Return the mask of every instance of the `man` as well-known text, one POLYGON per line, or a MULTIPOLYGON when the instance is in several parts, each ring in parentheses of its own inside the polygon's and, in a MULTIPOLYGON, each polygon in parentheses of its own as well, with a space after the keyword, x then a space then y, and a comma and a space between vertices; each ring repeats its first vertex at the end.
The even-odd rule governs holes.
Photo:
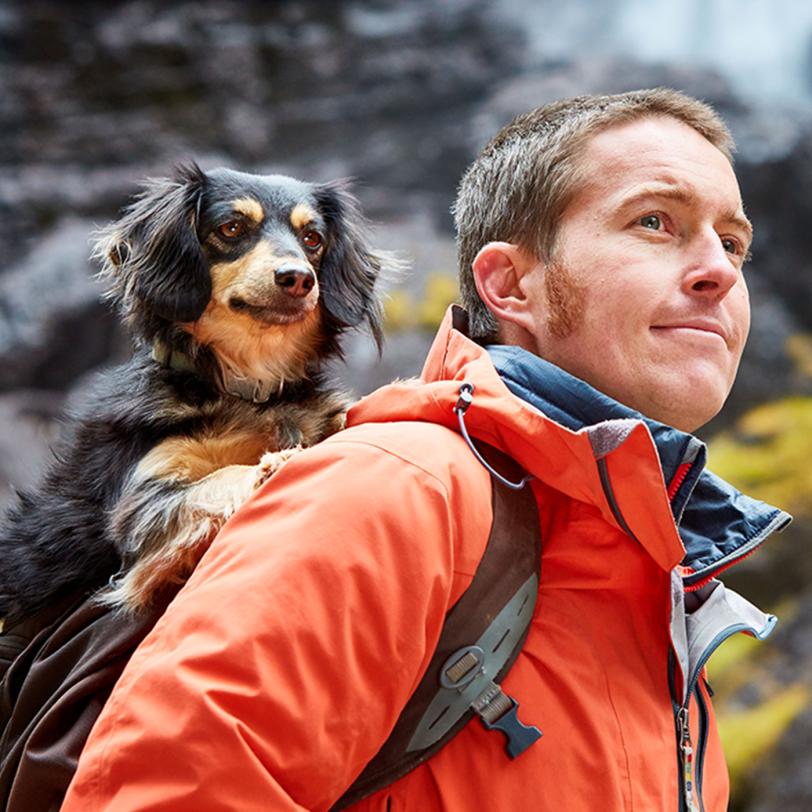
POLYGON ((788 520, 786 514, 743 496, 703 470, 705 447, 689 434, 718 412, 732 385, 750 321, 743 267, 752 235, 730 162, 731 138, 709 107, 669 90, 561 101, 518 117, 487 146, 462 180, 457 203, 462 296, 469 318, 448 314, 427 360, 420 384, 394 383, 363 400, 350 412, 349 429, 289 462, 225 528, 163 619, 133 658, 88 741, 65 810, 327 810, 380 749, 431 659, 446 614, 471 582, 492 525, 492 477, 457 430, 460 389, 473 393, 463 417, 473 445, 487 443, 508 453, 533 479, 542 542, 541 582, 530 633, 502 688, 521 703, 521 716, 545 734, 514 761, 505 756, 502 738, 473 720, 433 758, 353 807, 362 810, 726 810, 727 779, 703 668, 716 643, 738 628, 763 637, 775 622, 714 579, 788 520))

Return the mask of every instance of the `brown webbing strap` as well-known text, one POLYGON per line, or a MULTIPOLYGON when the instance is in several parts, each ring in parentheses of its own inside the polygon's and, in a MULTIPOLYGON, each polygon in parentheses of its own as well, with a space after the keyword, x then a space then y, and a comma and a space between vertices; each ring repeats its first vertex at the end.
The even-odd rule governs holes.
MULTIPOLYGON (((438 691, 442 667, 453 653, 472 644, 480 638, 492 621, 530 576, 539 574, 541 552, 539 522, 535 498, 529 485, 519 490, 511 490, 492 479, 493 522, 485 551, 470 585, 447 615, 435 653, 420 683, 403 710, 390 736, 353 784, 331 809, 340 810, 368 796, 405 775, 433 755, 455 736, 473 716, 473 710, 468 710, 441 739, 425 749, 408 752, 407 748, 426 710, 438 691)), ((491 466, 507 476, 520 479, 523 472, 514 460, 496 449, 478 444, 480 450, 491 466)), ((502 679, 514 662, 524 642, 525 633, 515 646, 508 660, 495 677, 497 682, 502 679)))

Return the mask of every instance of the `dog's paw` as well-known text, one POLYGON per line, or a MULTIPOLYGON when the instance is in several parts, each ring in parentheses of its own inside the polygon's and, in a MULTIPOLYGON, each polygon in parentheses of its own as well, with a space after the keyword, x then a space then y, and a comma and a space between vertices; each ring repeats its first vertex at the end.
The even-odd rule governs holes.
POLYGON ((277 471, 281 468, 284 463, 303 450, 301 445, 297 445, 293 447, 274 452, 265 452, 256 468, 256 474, 254 482, 254 489, 258 488, 272 476, 277 471))

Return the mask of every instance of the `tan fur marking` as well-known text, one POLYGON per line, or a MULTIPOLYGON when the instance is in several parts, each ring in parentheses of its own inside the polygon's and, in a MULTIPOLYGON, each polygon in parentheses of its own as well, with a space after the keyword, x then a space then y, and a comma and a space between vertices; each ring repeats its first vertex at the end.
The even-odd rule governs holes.
POLYGON ((319 340, 320 312, 315 308, 301 320, 290 325, 262 325, 245 313, 238 313, 223 305, 218 305, 204 315, 195 326, 193 334, 199 344, 209 346, 218 358, 225 377, 232 376, 261 381, 271 381, 280 386, 286 381, 301 379, 305 373, 307 364, 315 355, 319 340))
POLYGON ((261 484, 302 447, 309 446, 343 427, 348 400, 339 392, 326 392, 299 403, 286 403, 261 413, 244 401, 221 402, 221 414, 211 414, 206 433, 193 437, 175 437, 165 440, 145 456, 129 480, 111 518, 111 530, 137 560, 131 570, 99 598, 104 604, 134 611, 150 603, 157 591, 166 584, 185 580, 222 525, 261 484), (175 483, 173 488, 156 491, 149 486, 155 479, 175 483))
POLYGON ((306 204, 300 203, 295 206, 290 215, 290 223, 297 232, 302 229, 315 219, 316 216, 314 210, 306 204))
POLYGON ((137 467, 137 476, 181 482, 196 482, 216 471, 230 465, 251 465, 257 463, 264 452, 274 445, 274 438, 246 430, 223 437, 175 437, 167 439, 151 450, 141 461, 137 467))
POLYGON ((232 200, 232 206, 234 211, 250 219, 257 224, 261 223, 264 218, 264 212, 262 207, 259 202, 252 198, 244 197, 232 200))
POLYGON ((197 322, 183 326, 199 344, 210 347, 219 360, 224 376, 234 376, 281 384, 285 381, 300 378, 304 373, 307 362, 314 357, 319 338, 320 314, 317 308, 319 289, 316 283, 304 302, 304 318, 288 324, 265 324, 244 311, 234 311, 228 303, 235 297, 252 304, 271 306, 283 295, 274 283, 273 270, 289 258, 277 256, 267 241, 261 241, 242 257, 230 263, 219 263, 211 267, 212 298, 203 316, 197 322))
POLYGON ((268 240, 261 240, 245 254, 232 262, 214 264, 210 269, 213 288, 212 295, 212 302, 227 303, 231 295, 241 295, 250 300, 273 295, 276 291, 272 271, 291 258, 275 254, 268 240))
MULTIPOLYGON (((239 297, 253 304, 271 304, 280 294, 274 280, 273 271, 287 262, 302 263, 300 257, 276 255, 268 241, 262 240, 243 256, 229 263, 219 263, 212 266, 210 272, 212 283, 212 298, 209 305, 210 310, 217 303, 227 305, 232 297, 239 297)), ((319 294, 318 282, 308 294, 307 301, 314 307, 319 294)))

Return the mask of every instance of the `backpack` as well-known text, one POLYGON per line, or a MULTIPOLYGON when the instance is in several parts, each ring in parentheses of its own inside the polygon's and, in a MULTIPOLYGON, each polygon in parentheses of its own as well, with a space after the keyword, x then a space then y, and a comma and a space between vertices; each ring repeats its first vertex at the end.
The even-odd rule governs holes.
POLYGON ((163 598, 147 612, 137 615, 126 615, 102 605, 90 595, 71 595, 11 628, 5 629, 0 637, 0 806, 7 812, 58 811, 77 765, 78 758, 92 726, 134 650, 154 625, 168 604, 163 598))
MULTIPOLYGON (((499 684, 515 661, 529 629, 538 590, 540 544, 537 508, 531 489, 511 487, 495 470, 522 473, 515 461, 491 447, 480 448, 493 475, 493 521, 486 549, 468 588, 448 612, 431 663, 383 747, 332 809, 340 810, 391 784, 437 752, 476 714, 485 726, 504 733, 509 757, 515 758, 542 735, 536 728, 524 726, 517 718, 518 703, 503 693, 499 684)), ((133 616, 99 604, 91 595, 73 595, 0 633, 0 803, 6 812, 59 809, 92 726, 134 650, 160 618, 179 586, 169 588, 149 610, 133 616)))

